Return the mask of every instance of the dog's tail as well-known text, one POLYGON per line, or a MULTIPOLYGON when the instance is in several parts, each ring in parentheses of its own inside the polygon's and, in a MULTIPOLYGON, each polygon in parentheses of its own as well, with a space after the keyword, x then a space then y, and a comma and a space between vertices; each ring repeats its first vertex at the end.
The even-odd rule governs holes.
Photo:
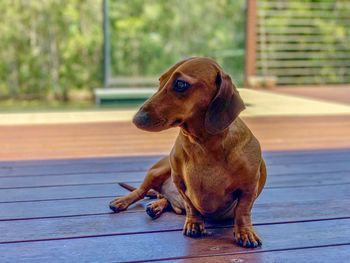
MULTIPOLYGON (((159 193, 156 191, 152 189, 150 190, 149 190, 145 196, 152 199, 156 199, 157 198, 159 193)), ((130 185, 126 183, 121 183, 123 182, 117 184, 121 185, 120 186, 131 192, 132 191, 136 190, 137 188, 130 185)))

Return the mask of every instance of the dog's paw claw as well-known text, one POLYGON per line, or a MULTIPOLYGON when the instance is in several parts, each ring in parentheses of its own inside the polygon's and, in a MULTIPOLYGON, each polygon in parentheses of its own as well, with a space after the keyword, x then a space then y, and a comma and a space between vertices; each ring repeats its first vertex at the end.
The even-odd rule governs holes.
POLYGON ((116 207, 111 204, 109 204, 109 208, 115 213, 118 213, 119 211, 117 207, 116 207))
POLYGON ((123 211, 127 209, 129 205, 129 201, 128 203, 125 199, 125 197, 119 197, 114 199, 109 203, 109 207, 113 212, 118 213, 123 211))
POLYGON ((261 239, 260 238, 255 232, 253 228, 254 227, 235 227, 234 232, 234 238, 237 244, 242 247, 249 248, 256 248, 262 245, 261 239))
POLYGON ((151 204, 147 205, 146 209, 146 213, 153 219, 155 219, 159 217, 160 215, 159 211, 157 211, 153 208, 151 204))
POLYGON ((184 224, 183 234, 189 237, 196 238, 204 236, 206 236, 206 232, 205 230, 204 223, 200 221, 191 222, 193 221, 189 219, 186 219, 185 226, 184 224))
POLYGON ((159 199, 159 200, 149 203, 146 208, 146 213, 153 219, 155 219, 161 216, 161 215, 167 208, 169 204, 169 202, 165 199, 159 199))

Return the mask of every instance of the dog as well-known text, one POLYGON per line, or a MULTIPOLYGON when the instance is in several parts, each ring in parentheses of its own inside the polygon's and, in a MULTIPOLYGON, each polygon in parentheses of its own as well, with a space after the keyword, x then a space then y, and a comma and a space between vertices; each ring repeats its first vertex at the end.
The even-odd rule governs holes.
POLYGON ((158 91, 144 103, 134 117, 133 122, 139 129, 155 132, 160 131, 173 127, 180 127, 180 132, 169 155, 163 158, 151 167, 140 187, 136 189, 128 187, 132 192, 125 196, 113 199, 110 204, 110 208, 116 213, 127 209, 129 205, 145 197, 151 189, 159 193, 159 199, 147 206, 146 212, 152 217, 156 219, 169 205, 177 214, 186 213, 186 218, 183 230, 183 234, 190 237, 198 237, 206 235, 204 219, 215 220, 234 219, 233 236, 236 243, 242 247, 255 248, 263 243, 252 226, 251 211, 254 202, 261 192, 265 184, 267 174, 259 143, 250 130, 238 116, 245 107, 237 89, 231 79, 215 61, 209 58, 193 57, 179 62, 166 71, 160 78, 158 91))

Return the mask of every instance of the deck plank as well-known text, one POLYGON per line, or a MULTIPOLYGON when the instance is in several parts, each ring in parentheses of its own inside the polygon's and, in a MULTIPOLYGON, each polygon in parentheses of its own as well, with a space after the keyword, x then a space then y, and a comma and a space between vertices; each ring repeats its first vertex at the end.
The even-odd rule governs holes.
POLYGON ((264 242, 263 247, 256 250, 239 248, 232 243, 232 228, 223 228, 213 229, 207 238, 195 239, 183 237, 180 231, 163 232, 140 234, 110 236, 64 240, 44 241, 4 244, 0 244, 0 254, 5 262, 60 262, 64 261, 75 262, 94 262, 107 261, 111 262, 140 261, 166 259, 176 259, 197 256, 205 256, 222 254, 227 253, 236 254, 268 251, 275 250, 300 249, 310 247, 317 247, 331 245, 350 245, 350 230, 349 226, 350 220, 343 219, 313 222, 267 225, 261 225, 256 227, 264 242), (22 253, 18 258, 18 251, 22 253))
MULTIPOLYGON (((157 232, 181 230, 185 219, 185 215, 177 215, 170 211, 165 213, 159 218, 155 220, 150 219, 144 210, 145 201, 143 204, 136 207, 130 211, 117 214, 111 214, 106 206, 103 214, 87 216, 77 216, 61 218, 47 218, 27 220, 4 221, 0 221, 0 243, 46 240, 114 235, 157 232)), ((254 225, 298 222, 343 218, 350 218, 350 200, 328 200, 324 201, 311 201, 291 202, 287 201, 278 203, 268 204, 257 204, 253 209, 253 219, 254 225)), ((231 226, 231 222, 218 223, 208 222, 206 224, 208 228, 231 226)))
MULTIPOLYGON (((102 187, 95 189, 94 194, 101 196, 99 197, 86 198, 92 193, 87 193, 85 188, 81 193, 71 193, 68 188, 64 193, 61 189, 55 189, 56 193, 46 189, 44 193, 46 199, 49 193, 52 200, 36 201, 38 200, 28 201, 30 195, 27 191, 22 197, 16 195, 17 188, 13 192, 14 197, 7 197, 7 199, 11 198, 12 202, 0 202, 0 220, 7 220, 44 217, 65 216, 76 216, 81 215, 105 213, 109 211, 108 204, 111 198, 115 196, 117 187, 113 187, 106 185, 104 189, 110 192, 101 191, 102 187), (84 196, 84 198, 77 198, 78 194, 84 196), (55 196, 61 199, 54 199, 55 196), (73 199, 66 199, 70 196, 73 199), (24 202, 17 202, 22 199, 24 202), (31 209, 24 209, 27 207, 31 209)), ((263 204, 267 206, 277 203, 296 202, 339 200, 350 199, 350 184, 343 184, 341 185, 318 186, 287 188, 275 188, 265 189, 256 201, 256 205, 263 204)), ((36 198, 40 198, 42 193, 33 191, 31 192, 36 198)), ((144 209, 141 205, 138 209, 144 209)))
MULTIPOLYGON (((103 197, 111 197, 123 195, 129 192, 117 184, 97 184, 93 185, 83 185, 61 186, 38 187, 28 188, 22 188, 0 189, 0 203, 17 202, 23 202, 43 200, 54 200, 75 199, 103 197)), ((341 198, 350 197, 350 184, 345 184, 339 181, 340 185, 334 184, 335 185, 307 186, 284 189, 274 188, 269 188, 265 189, 259 200, 264 200, 273 199, 273 194, 281 195, 281 198, 292 198, 293 200, 299 196, 309 199, 312 198, 323 198, 341 198), (310 192, 313 191, 314 195, 310 192)))
MULTIPOLYGON (((178 133, 178 129, 171 129, 158 133, 150 133, 139 130, 129 122, 121 123, 114 123, 67 124, 45 125, 29 125, 5 126, 1 127, 0 142, 1 146, 0 155, 0 160, 25 160, 61 158, 74 158, 104 156, 149 155, 169 153, 171 148, 178 133), (25 128, 27 136, 22 136, 25 128)), ((350 115, 342 116, 297 116, 253 117, 243 118, 260 141, 264 150, 322 149, 337 148, 350 148, 350 115)))
MULTIPOLYGON (((58 164, 46 165, 17 166, 5 165, 0 165, 0 177, 19 176, 58 175, 62 175, 80 173, 93 173, 116 172, 146 171, 155 161, 159 160, 159 158, 151 158, 141 161, 132 161, 133 159, 122 161, 124 162, 111 162, 97 161, 89 163, 80 163, 80 161, 75 162, 73 161, 69 164, 58 162, 58 164)), ((302 169, 310 166, 314 169, 319 166, 322 168, 331 164, 330 170, 335 166, 341 168, 345 166, 346 170, 348 168, 346 165, 350 159, 350 155, 344 154, 340 157, 337 158, 337 156, 328 158, 322 155, 318 159, 316 153, 313 159, 307 158, 301 153, 297 158, 292 156, 290 159, 276 158, 267 156, 266 161, 270 172, 275 173, 280 166, 282 168, 294 166, 294 169, 302 169)))
MULTIPOLYGON (((189 263, 221 263, 225 262, 230 263, 238 262, 261 263, 269 263, 273 262, 286 263, 316 263, 327 262, 332 260, 336 262, 342 262, 347 263, 350 257, 350 245, 343 245, 339 246, 328 246, 313 248, 302 249, 298 249, 279 251, 274 251, 251 254, 226 255, 216 256, 200 257, 178 260, 170 260, 174 263, 176 262, 189 263)), ((164 262, 170 262, 165 260, 164 262)))
MULTIPOLYGON (((74 159, 25 161, 0 162, 0 177, 19 176, 30 176, 67 174, 86 173, 97 173, 125 171, 144 171, 162 157, 157 155, 158 156, 146 156, 124 157, 74 159)), ((281 152, 263 152, 267 166, 269 167, 275 165, 299 164, 318 163, 329 163, 346 161, 350 160, 350 150, 330 150, 328 151, 303 151, 281 152)))
POLYGON ((318 86, 304 87, 303 86, 299 87, 291 87, 275 88, 270 91, 277 93, 297 96, 302 97, 308 97, 316 99, 335 102, 342 103, 349 105, 350 103, 350 85, 338 85, 336 86, 330 86, 332 87, 326 86, 322 87, 318 86))
MULTIPOLYGON (((91 185, 106 184, 115 184, 118 182, 141 183, 146 174, 145 170, 140 172, 115 172, 95 173, 73 174, 42 176, 18 176, 0 177, 0 189, 17 188, 41 187, 56 186, 91 185)), ((326 172, 312 173, 308 172, 285 174, 277 174, 273 176, 269 173, 268 183, 266 187, 276 187, 299 186, 323 185, 336 184, 346 184, 350 183, 350 171, 337 171, 335 172, 326 172)))
MULTIPOLYGON (((84 165, 121 164, 128 163, 152 163, 165 155, 141 155, 139 156, 111 156, 107 157, 101 156, 92 157, 74 158, 45 159, 29 160, 0 160, 0 168, 22 168, 22 169, 30 167, 39 168, 39 167, 43 168, 52 166, 63 165, 68 165, 68 167, 75 166, 81 167, 84 165)), ((346 148, 342 149, 333 148, 335 149, 298 150, 292 151, 268 151, 264 150, 263 153, 265 159, 273 164, 277 161, 287 162, 288 163, 297 161, 306 162, 312 162, 318 160, 337 160, 348 159, 350 154, 350 150, 346 148)))
POLYGON ((0 213, 0 261, 32 262, 81 261, 114 261, 176 260, 187 262, 230 262, 237 257, 249 262, 320 262, 320 258, 328 256, 327 261, 346 262, 349 256, 350 240, 350 116, 271 117, 244 118, 261 142, 269 173, 266 187, 253 208, 253 222, 265 241, 261 250, 241 249, 232 243, 232 227, 230 222, 218 224, 206 222, 211 236, 197 240, 184 237, 181 233, 184 217, 168 212, 157 220, 150 220, 143 210, 149 200, 145 200, 133 206, 125 213, 112 214, 107 205, 113 196, 127 193, 115 183, 125 180, 135 185, 140 183, 148 167, 161 156, 168 153, 178 132, 175 128, 161 133, 150 133, 139 131, 129 123, 117 123, 11 126, 3 127, 0 136, 0 213), (26 128, 26 136, 22 135, 26 128))

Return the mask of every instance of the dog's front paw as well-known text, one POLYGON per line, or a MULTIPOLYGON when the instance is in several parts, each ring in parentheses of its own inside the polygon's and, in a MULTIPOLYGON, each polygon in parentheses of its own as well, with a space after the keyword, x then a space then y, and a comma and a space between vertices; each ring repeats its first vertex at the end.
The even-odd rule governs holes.
POLYGON ((124 197, 118 197, 112 200, 109 205, 110 209, 114 211, 116 213, 126 210, 131 203, 131 201, 126 196, 124 197))
POLYGON ((260 238, 256 233, 253 227, 251 226, 245 227, 247 226, 235 226, 234 229, 234 238, 236 243, 240 246, 247 248, 255 248, 262 245, 262 242, 260 238))
POLYGON ((195 238, 203 236, 207 235, 206 234, 204 222, 201 219, 187 218, 186 219, 183 230, 183 234, 187 236, 195 238))

